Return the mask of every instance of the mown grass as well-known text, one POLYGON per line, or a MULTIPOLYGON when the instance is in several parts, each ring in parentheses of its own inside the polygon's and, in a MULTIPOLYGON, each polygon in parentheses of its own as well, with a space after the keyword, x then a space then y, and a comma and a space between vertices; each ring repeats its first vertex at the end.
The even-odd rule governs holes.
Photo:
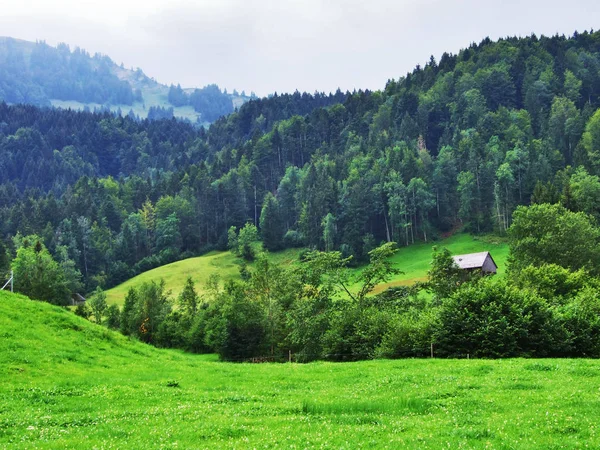
POLYGON ((267 364, 220 363, 214 355, 191 355, 176 351, 155 349, 89 323, 65 310, 5 293, 0 294, 0 448, 34 448, 53 449, 76 448, 347 448, 404 448, 427 449, 453 448, 544 449, 600 447, 597 419, 599 415, 600 362, 595 360, 440 360, 436 359, 367 361, 355 363, 267 364))
MULTIPOLYGON (((210 275, 214 273, 218 274, 223 282, 230 280, 240 280, 239 265, 241 260, 229 252, 212 252, 203 256, 175 262, 143 273, 107 291, 107 302, 121 305, 129 288, 137 286, 143 282, 165 279, 167 289, 171 290, 174 297, 180 293, 188 276, 192 277, 196 284, 196 288, 201 294, 210 275)), ((432 246, 446 247, 454 254, 462 254, 489 250, 499 267, 499 274, 503 274, 505 269, 508 255, 508 245, 500 239, 492 236, 476 237, 466 234, 459 234, 436 242, 420 243, 406 247, 402 247, 393 258, 394 266, 404 272, 395 276, 387 283, 380 284, 373 292, 378 293, 390 287, 404 285, 411 285, 418 281, 425 281, 427 272, 430 266, 432 251, 432 246)), ((296 249, 289 249, 281 252, 273 253, 269 255, 273 263, 287 267, 298 264, 300 251, 296 249)), ((355 274, 359 273, 362 268, 354 269, 355 274)), ((358 289, 358 285, 353 287, 358 289)))

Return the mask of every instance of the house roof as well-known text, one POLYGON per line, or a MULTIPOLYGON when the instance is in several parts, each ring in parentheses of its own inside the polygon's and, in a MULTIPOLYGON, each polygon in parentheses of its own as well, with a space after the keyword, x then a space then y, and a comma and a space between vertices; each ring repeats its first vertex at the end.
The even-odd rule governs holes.
POLYGON ((483 267, 484 262, 489 255, 492 260, 491 255, 487 252, 483 252, 468 254, 452 256, 455 262, 461 269, 468 269, 479 268, 483 267))

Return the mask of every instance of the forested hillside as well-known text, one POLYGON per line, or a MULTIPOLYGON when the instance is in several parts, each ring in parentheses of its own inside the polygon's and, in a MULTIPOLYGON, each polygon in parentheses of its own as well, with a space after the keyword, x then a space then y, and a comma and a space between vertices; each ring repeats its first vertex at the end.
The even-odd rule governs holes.
POLYGON ((404 246, 462 227, 475 232, 506 232, 516 206, 533 202, 559 202, 569 209, 599 216, 600 178, 600 32, 563 36, 484 41, 454 55, 445 54, 397 80, 390 80, 383 91, 328 95, 290 94, 249 102, 234 113, 215 122, 206 132, 172 121, 141 122, 109 115, 39 110, 31 107, 1 106, 0 227, 3 236, 40 234, 52 257, 73 262, 88 289, 115 284, 133 274, 180 257, 227 245, 230 226, 238 229, 248 222, 257 226, 267 249, 274 250, 288 246, 306 246, 339 251, 359 262, 381 241, 395 241, 404 246))
POLYGON ((43 42, 34 43, 6 38, 0 38, 0 58, 2 70, 0 74, 0 98, 10 103, 28 103, 49 107, 51 99, 79 101, 83 103, 118 104, 132 105, 135 100, 141 100, 141 92, 134 93, 129 83, 120 79, 113 73, 112 68, 115 64, 110 58, 97 54, 93 57, 88 53, 78 48, 72 52, 66 44, 60 44, 56 49, 43 42))
POLYGON ((144 74, 141 69, 130 70, 116 64, 108 56, 97 53, 93 55, 80 48, 71 49, 68 45, 63 43, 54 48, 43 41, 31 42, 9 38, 0 37, 0 99, 10 104, 25 103, 40 106, 56 106, 64 108, 120 111, 133 117, 152 118, 156 119, 177 117, 204 124, 209 124, 221 116, 231 113, 235 108, 252 97, 236 93, 229 94, 213 84, 200 89, 193 89, 189 95, 179 87, 162 85, 144 74))

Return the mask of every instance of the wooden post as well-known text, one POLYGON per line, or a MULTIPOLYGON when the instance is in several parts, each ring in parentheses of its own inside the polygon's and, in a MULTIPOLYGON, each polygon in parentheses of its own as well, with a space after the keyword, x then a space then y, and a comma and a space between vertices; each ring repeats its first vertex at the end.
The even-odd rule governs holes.
POLYGON ((467 354, 467 358, 469 361, 470 357, 470 355, 468 352, 467 354))
POLYGON ((292 361, 292 354, 291 350, 289 350, 289 354, 288 361, 290 364, 292 361))
POLYGON ((434 355, 433 342, 431 342, 431 358, 434 358, 434 355))
POLYGON ((15 291, 13 290, 14 284, 14 273, 11 269, 11 280, 10 278, 11 284, 10 283, 11 288, 11 293, 15 291))

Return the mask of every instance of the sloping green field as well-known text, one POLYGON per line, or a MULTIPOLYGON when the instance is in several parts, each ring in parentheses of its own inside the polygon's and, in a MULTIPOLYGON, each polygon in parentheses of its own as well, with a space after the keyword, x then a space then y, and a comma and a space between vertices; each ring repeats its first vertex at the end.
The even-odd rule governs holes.
MULTIPOLYGON (((145 272, 107 291, 107 299, 109 303, 122 304, 129 288, 137 286, 143 282, 164 279, 166 283, 166 288, 171 290, 174 297, 179 294, 188 276, 192 276, 196 284, 197 291, 201 292, 209 276, 214 273, 218 274, 223 281, 239 279, 239 264, 241 260, 229 252, 212 252, 203 256, 179 261, 145 272)), ((509 250, 507 244, 497 238, 486 236, 477 238, 467 234, 458 234, 446 239, 431 243, 420 243, 400 249, 393 259, 395 266, 404 272, 396 276, 388 283, 380 285, 374 291, 379 292, 388 287, 400 285, 410 285, 417 281, 424 281, 430 264, 433 246, 446 247, 454 254, 460 254, 486 251, 490 251, 499 269, 501 275, 504 271, 509 250)), ((288 266, 298 263, 299 250, 288 250, 270 254, 273 263, 288 266)))
POLYGON ((389 287, 401 285, 411 285, 418 281, 426 281, 432 258, 433 245, 439 249, 446 247, 455 255, 489 251, 498 267, 498 274, 502 276, 505 272, 509 250, 508 244, 499 238, 491 236, 476 237, 468 234, 458 234, 446 239, 431 243, 419 243, 406 247, 401 248, 393 258, 396 267, 405 273, 394 277, 390 282, 377 286, 374 292, 380 292, 389 287))
POLYGON ((219 363, 214 356, 201 356, 157 349, 138 343, 86 321, 65 310, 2 292, 0 303, 0 448, 84 449, 91 448, 237 448, 304 448, 525 449, 600 448, 597 420, 600 413, 600 361, 591 360, 386 360, 355 363, 255 364, 219 363))
MULTIPOLYGON (((218 274, 222 282, 235 279, 240 279, 239 270, 242 260, 228 251, 226 252, 211 252, 200 257, 190 258, 162 266, 143 273, 107 291, 107 300, 109 304, 115 303, 121 305, 129 289, 138 286, 144 282, 164 280, 167 288, 175 298, 181 291, 187 278, 191 276, 196 284, 196 290, 201 294, 211 274, 218 274)), ((296 263, 298 259, 299 250, 288 250, 270 255, 275 264, 289 265, 296 263)))

